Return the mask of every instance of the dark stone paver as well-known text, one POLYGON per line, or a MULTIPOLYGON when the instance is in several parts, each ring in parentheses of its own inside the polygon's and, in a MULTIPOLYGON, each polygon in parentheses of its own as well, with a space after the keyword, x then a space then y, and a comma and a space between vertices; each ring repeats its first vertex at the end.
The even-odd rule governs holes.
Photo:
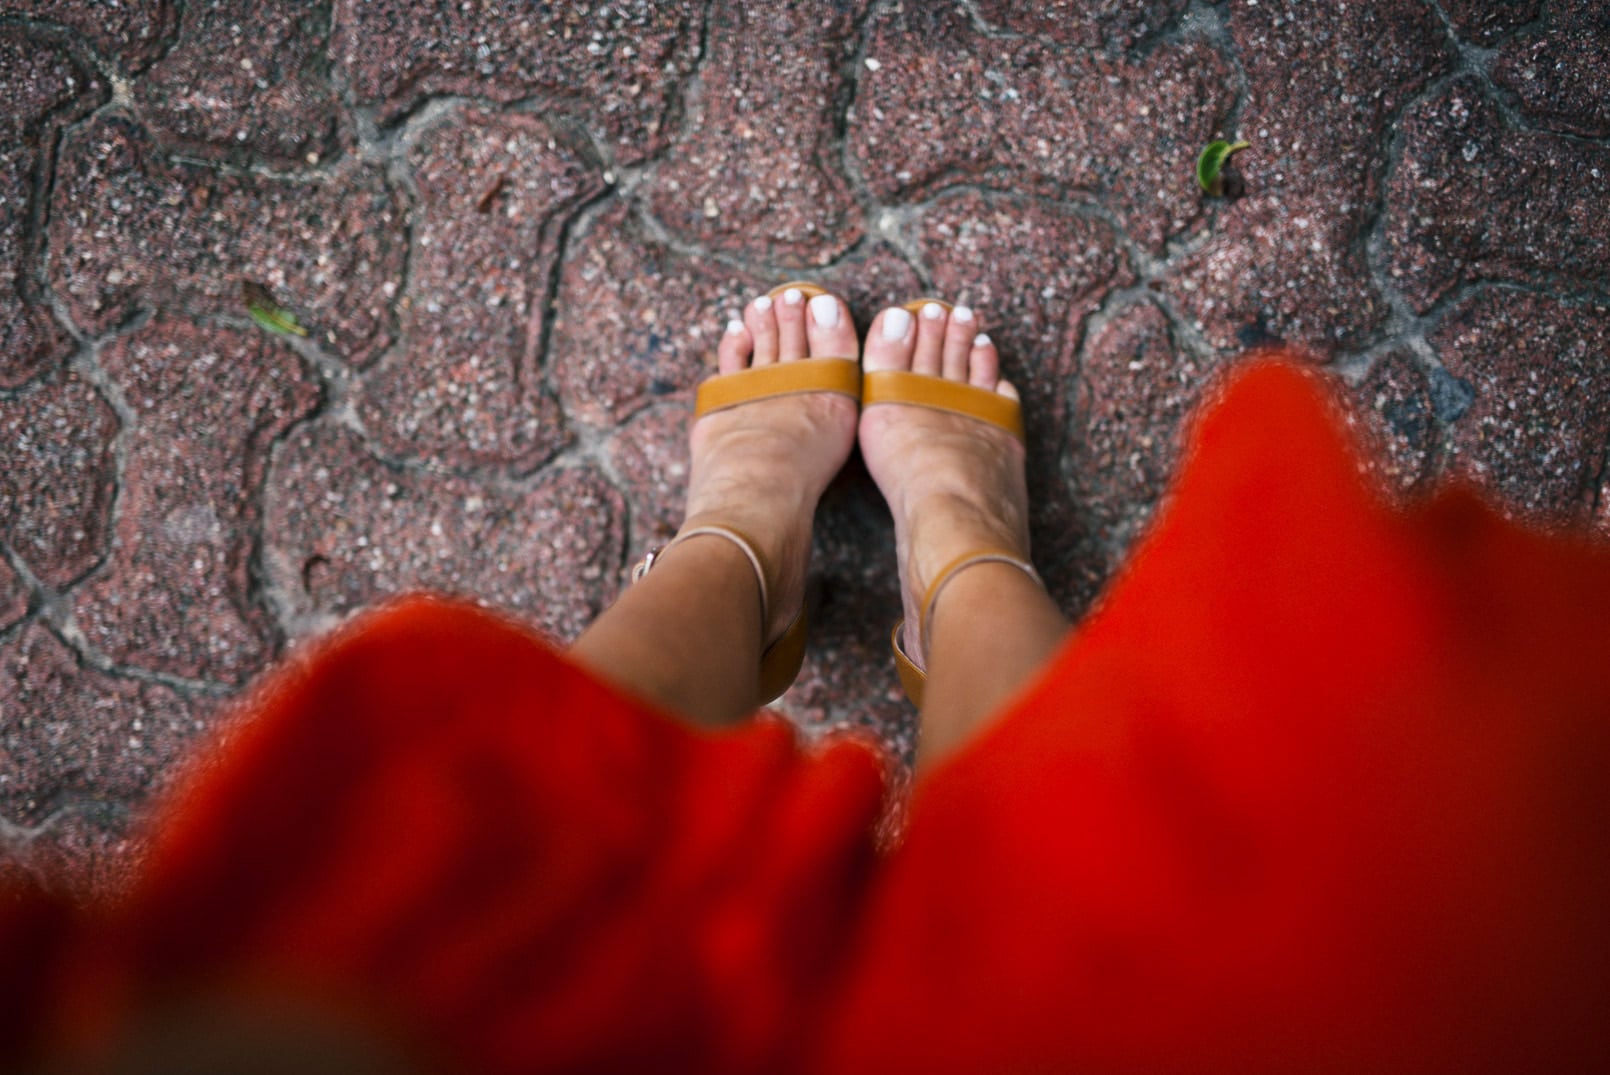
POLYGON ((842 73, 855 46, 851 34, 867 0, 789 0, 757 6, 744 0, 717 0, 711 16, 711 57, 702 72, 687 138, 673 148, 671 163, 660 170, 651 204, 657 216, 679 234, 699 239, 714 249, 747 253, 776 264, 821 265, 852 247, 863 235, 862 215, 839 171, 833 141, 835 113, 848 90, 842 73))
POLYGON ((72 373, 39 382, 11 397, 0 397, 0 538, 43 582, 64 587, 84 575, 105 554, 116 479, 113 448, 119 427, 115 412, 93 387, 72 373))
POLYGON ((620 495, 594 470, 582 467, 552 470, 530 487, 511 489, 391 467, 369 456, 352 432, 328 425, 303 427, 277 453, 267 492, 264 563, 271 581, 291 604, 292 614, 347 613, 390 595, 424 587, 474 597, 522 615, 558 639, 572 640, 615 594, 623 551, 624 509, 620 495))
MULTIPOLYGON (((1610 223, 1609 24, 1593 0, 1400 0, 1341 6, 1280 1, 781 0, 590 0, 568 4, 378 0, 99 4, 81 0, 17 0, 0 20, 0 662, 1 878, 50 874, 82 890, 125 878, 143 804, 172 774, 178 749, 277 652, 388 594, 424 585, 477 596, 570 639, 616 594, 633 559, 675 531, 684 498, 688 412, 728 317, 757 292, 799 274, 844 294, 861 329, 882 305, 933 292, 974 305, 1027 400, 1035 556, 1054 597, 1073 615, 1092 605, 1163 501, 1191 408, 1242 350, 1282 338, 1329 362, 1384 492, 1411 499, 1462 477, 1520 516, 1610 533, 1610 223), (1199 149, 1213 137, 1244 138, 1228 199, 1203 197, 1191 173, 1199 149), (240 290, 260 283, 311 335, 283 341, 251 323, 240 290)), ((889 662, 888 632, 899 612, 891 520, 857 458, 825 496, 814 545, 812 646, 802 677, 778 707, 809 734, 855 726, 908 754, 917 728, 889 662)))
POLYGON ((124 0, 114 3, 95 3, 84 0, 8 0, 5 12, 61 25, 86 38, 95 49, 118 62, 128 72, 138 72, 149 66, 169 45, 178 23, 178 6, 171 0, 124 0))
POLYGON ((366 425, 389 453, 461 466, 504 465, 530 471, 564 444, 566 435, 557 403, 543 388, 542 349, 544 318, 563 231, 578 204, 600 193, 604 184, 568 134, 539 119, 469 110, 445 117, 409 153, 421 204, 416 208, 408 290, 403 300, 402 349, 368 377, 358 405, 366 425))
POLYGON ((680 80, 690 72, 697 55, 703 6, 686 0, 582 0, 539 7, 503 0, 468 5, 454 0, 336 0, 331 54, 361 101, 376 108, 381 121, 392 121, 430 94, 463 94, 505 103, 536 95, 559 99, 598 127, 622 162, 637 162, 665 145, 667 107, 680 80))
POLYGON ((116 529, 107 562, 75 593, 74 620, 90 645, 122 666, 235 685, 257 672, 276 650, 276 631, 251 593, 250 565, 259 512, 258 497, 272 441, 318 401, 318 385, 295 352, 261 332, 202 328, 160 317, 106 349, 100 360, 136 417, 127 441, 116 529))
POLYGON ((145 306, 180 308, 188 313, 243 316, 242 279, 262 284, 324 345, 357 366, 369 362, 391 339, 389 300, 399 288, 405 247, 400 232, 404 207, 376 167, 349 166, 329 177, 294 182, 231 174, 165 159, 147 132, 125 116, 113 114, 73 131, 63 143, 51 211, 52 286, 81 330, 99 334, 114 329, 145 306))
MULTIPOLYGON (((1196 155, 1232 104, 1231 72, 1220 56, 1201 44, 1161 46, 1140 61, 1126 62, 1059 49, 1041 40, 982 37, 954 4, 908 4, 886 7, 870 20, 863 72, 846 136, 855 167, 877 197, 910 199, 962 182, 1094 199, 1122 221, 1132 239, 1153 251, 1199 216, 1200 201, 1190 181, 1196 155)), ((1081 27, 1069 33, 1102 33, 1099 14, 1080 6, 1081 27)))
POLYGON ((84 665, 71 649, 47 628, 33 622, 0 644, 0 815, 21 826, 37 826, 63 806, 82 799, 140 801, 172 774, 182 750, 202 725, 211 707, 197 707, 170 687, 107 675, 84 665))
POLYGON ((39 174, 61 125, 98 103, 106 92, 94 77, 54 48, 15 27, 0 25, 0 120, 0 387, 16 386, 60 361, 70 350, 72 343, 45 306, 38 276, 38 237, 32 233, 39 174))
POLYGON ((136 85, 139 114, 163 143, 191 154, 280 168, 305 167, 334 152, 351 136, 333 91, 322 72, 328 35, 329 12, 325 5, 292 0, 213 0, 204 4, 186 4, 176 44, 136 85))
POLYGON ((1496 83, 1514 95, 1524 116, 1539 127, 1570 134, 1601 138, 1610 136, 1610 9, 1600 0, 1552 0, 1546 28, 1518 35, 1504 45, 1492 72, 1496 83))
POLYGON ((715 368, 716 347, 728 316, 771 283, 709 260, 689 258, 652 239, 624 205, 599 216, 583 234, 574 237, 561 273, 551 347, 553 375, 567 416, 591 425, 610 426, 654 400, 695 385, 715 368))
POLYGON ((28 603, 28 592, 23 580, 3 557, 0 557, 0 632, 22 618, 26 614, 28 603))
POLYGON ((1588 286, 1610 292, 1610 218, 1603 210, 1610 201, 1610 148, 1568 138, 1507 129, 1497 108, 1472 78, 1458 80, 1404 116, 1405 157, 1390 184, 1386 246, 1388 272, 1413 308, 1422 313, 1462 284, 1486 281, 1547 282, 1570 288, 1588 286))
POLYGON ((1469 409, 1450 425, 1450 466, 1519 513, 1553 522, 1585 523, 1592 518, 1610 434, 1610 307, 1570 304, 1523 293, 1494 290, 1483 293, 1451 311, 1430 341, 1447 372, 1468 382, 1475 392, 1469 409))
POLYGON ((1394 114, 1433 79, 1452 68, 1453 54, 1439 17, 1423 0, 1401 0, 1365 5, 1313 5, 1291 0, 1230 4, 1227 20, 1247 75, 1247 99, 1236 129, 1224 133, 1252 144, 1236 161, 1245 181, 1246 194, 1218 208, 1212 232, 1200 250, 1169 271, 1168 289, 1214 347, 1228 353, 1277 338, 1303 343, 1323 352, 1360 345, 1379 328, 1387 309, 1366 261, 1365 242, 1377 208, 1394 114))

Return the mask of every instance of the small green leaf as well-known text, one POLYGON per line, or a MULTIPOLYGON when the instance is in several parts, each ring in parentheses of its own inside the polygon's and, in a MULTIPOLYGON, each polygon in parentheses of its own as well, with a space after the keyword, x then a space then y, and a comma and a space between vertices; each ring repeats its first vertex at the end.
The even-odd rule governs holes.
POLYGON ((1250 143, 1243 141, 1232 144, 1222 140, 1215 140, 1207 145, 1200 154, 1196 166, 1196 173, 1199 184, 1205 192, 1212 196, 1220 196, 1225 192, 1221 170, 1231 155, 1245 149, 1250 148, 1250 143))
POLYGON ((308 330, 299 323, 295 316, 277 304, 266 287, 251 281, 241 281, 242 299, 250 315, 258 325, 269 331, 282 335, 308 336, 308 330))

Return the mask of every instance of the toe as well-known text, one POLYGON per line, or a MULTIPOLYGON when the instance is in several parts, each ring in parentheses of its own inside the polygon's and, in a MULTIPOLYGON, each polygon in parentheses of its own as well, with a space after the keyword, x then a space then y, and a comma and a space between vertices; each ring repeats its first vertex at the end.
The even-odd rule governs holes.
POLYGON ((841 300, 830 294, 821 294, 810 299, 807 305, 807 333, 810 356, 815 357, 857 358, 857 343, 855 329, 847 308, 841 300))
POLYGON ((803 291, 796 287, 788 287, 781 292, 774 307, 779 335, 779 361, 793 361, 807 357, 806 311, 803 291))
POLYGON ((1002 379, 997 382, 995 387, 995 391, 1004 396, 1014 400, 1019 400, 1020 396, 1018 391, 1015 386, 1009 381, 1002 379))
POLYGON ((738 372, 748 367, 754 344, 753 338, 742 320, 734 318, 728 321, 723 335, 718 345, 718 369, 721 374, 728 374, 738 372))
POLYGON ((778 362, 779 346, 779 332, 773 300, 768 296, 761 296, 753 301, 745 310, 744 321, 754 341, 752 364, 756 366, 770 365, 778 362))
MULTIPOLYGON (((973 386, 987 390, 996 390, 998 382, 1004 384, 999 377, 1000 370, 998 353, 989 336, 979 332, 973 339, 967 365, 967 382, 973 386)), ((1002 394, 1011 394, 1015 396, 1015 392, 1002 394)))
POLYGON ((942 376, 948 380, 963 382, 968 381, 969 369, 969 357, 977 331, 977 320, 973 311, 967 306, 957 306, 952 311, 944 337, 942 355, 942 376))
POLYGON ((911 368, 915 339, 913 315, 901 307, 892 307, 884 310, 876 317, 869 328, 864 348, 863 367, 868 370, 907 370, 911 368))
POLYGON ((927 302, 922 305, 917 315, 916 343, 911 370, 918 373, 936 376, 942 373, 942 354, 948 319, 945 307, 937 302, 927 302))

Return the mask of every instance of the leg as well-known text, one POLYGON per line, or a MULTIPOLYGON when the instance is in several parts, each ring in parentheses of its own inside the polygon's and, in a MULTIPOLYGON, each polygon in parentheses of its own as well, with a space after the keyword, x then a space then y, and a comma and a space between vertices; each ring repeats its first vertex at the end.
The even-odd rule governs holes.
MULTIPOLYGON (((752 538, 767 575, 771 622, 760 623, 760 591, 752 564, 738 547, 722 537, 701 535, 676 545, 585 632, 570 651, 574 659, 631 692, 710 726, 731 723, 754 709, 759 658, 765 644, 785 631, 803 602, 813 514, 818 500, 854 445, 857 409, 853 399, 828 393, 808 393, 747 403, 699 418, 691 432, 691 469, 684 531, 703 525, 728 525, 752 538)), ((856 355, 857 341, 847 308, 834 296, 805 297, 791 288, 775 302, 762 296, 747 307, 742 321, 731 321, 717 351, 722 374, 811 357, 856 355)))
MULTIPOLYGON (((919 767, 926 768, 964 743, 987 723, 988 717, 1032 676, 1064 637, 1069 625, 1042 590, 1021 571, 1006 565, 986 563, 964 568, 942 591, 929 625, 934 638, 921 638, 921 599, 933 577, 957 556, 985 547, 1009 550, 1028 558, 1027 501, 1022 444, 1010 434, 971 418, 915 406, 880 405, 864 411, 859 432, 862 454, 893 512, 906 621, 907 653, 930 668, 918 752, 919 767)), ((929 304, 914 318, 902 309, 885 310, 872 324, 863 355, 865 368, 909 370, 1015 396, 1013 387, 1000 379, 998 354, 969 309, 929 304)))

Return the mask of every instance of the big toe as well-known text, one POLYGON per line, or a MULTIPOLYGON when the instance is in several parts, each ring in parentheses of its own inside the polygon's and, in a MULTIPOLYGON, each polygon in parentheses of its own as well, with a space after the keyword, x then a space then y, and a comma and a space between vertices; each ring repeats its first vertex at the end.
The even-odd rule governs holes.
POLYGON ((857 356, 857 338, 855 328, 848 309, 844 302, 835 295, 823 293, 814 296, 807 302, 806 323, 809 356, 815 358, 848 358, 854 360, 857 356))
POLYGON ((880 312, 870 325, 863 352, 863 367, 867 370, 911 370, 916 347, 915 320, 910 312, 900 307, 889 307, 880 312))

